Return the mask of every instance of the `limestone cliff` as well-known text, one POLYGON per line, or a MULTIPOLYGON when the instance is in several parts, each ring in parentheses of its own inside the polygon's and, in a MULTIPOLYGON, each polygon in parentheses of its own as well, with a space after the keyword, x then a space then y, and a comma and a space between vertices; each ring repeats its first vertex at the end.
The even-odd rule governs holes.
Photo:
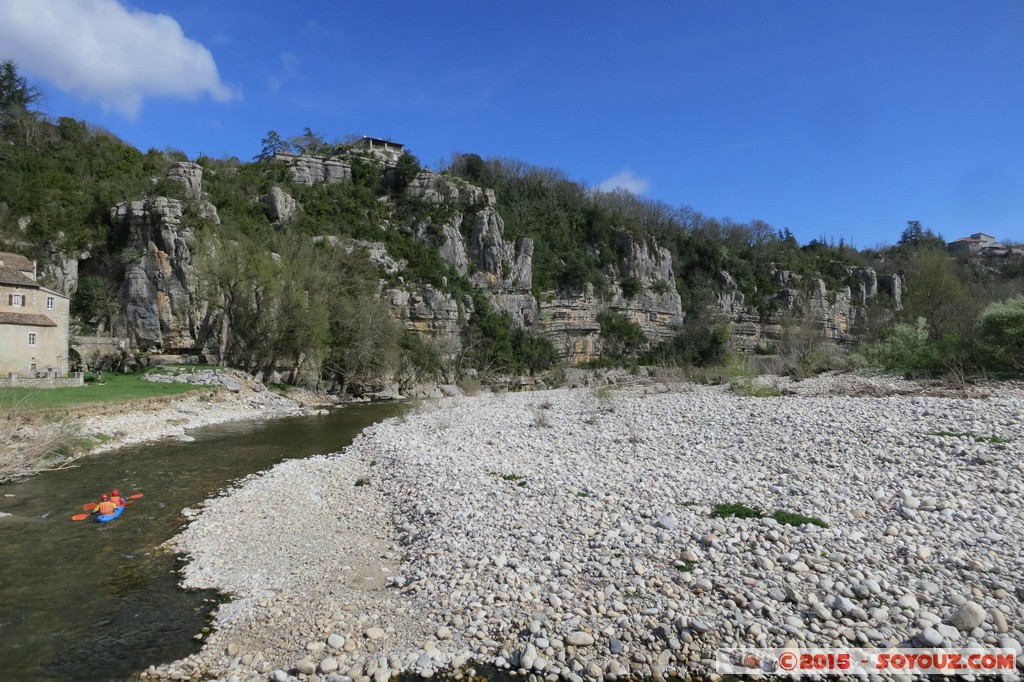
POLYGON ((888 298, 894 310, 902 309, 903 276, 898 274, 878 276, 872 268, 844 267, 839 288, 830 291, 821 278, 803 278, 775 264, 772 274, 773 279, 781 288, 767 309, 751 306, 731 276, 725 272, 720 273, 720 286, 711 311, 730 324, 733 348, 742 352, 768 347, 783 337, 785 324, 807 322, 823 339, 839 344, 848 343, 867 322, 868 304, 882 297, 888 298))
POLYGON ((497 210, 495 192, 425 170, 408 185, 407 192, 432 207, 448 207, 453 210, 439 212, 436 225, 431 218, 418 223, 416 233, 421 242, 436 244, 441 256, 487 295, 489 302, 498 309, 509 313, 516 324, 549 338, 567 361, 577 363, 599 357, 601 350, 599 315, 606 310, 611 310, 640 325, 646 336, 653 341, 671 338, 674 326, 683 321, 681 301, 676 289, 671 256, 667 250, 622 233, 618 237, 619 262, 605 273, 609 294, 596 296, 592 287, 579 291, 547 291, 539 304, 533 293, 533 238, 521 237, 512 242, 506 239, 504 221, 497 210))
POLYGON ((390 288, 383 292, 383 297, 393 309, 396 317, 408 330, 435 341, 444 353, 454 357, 461 349, 461 329, 474 311, 472 299, 467 296, 458 301, 452 294, 438 290, 429 284, 420 286, 410 285, 400 288, 390 288))
POLYGON ((340 182, 350 182, 352 178, 351 164, 345 159, 333 157, 329 158, 324 158, 313 156, 278 153, 274 159, 288 164, 294 183, 310 186, 319 182, 335 183, 340 182))
POLYGON ((602 350, 601 326, 597 318, 605 311, 615 312, 639 326, 647 338, 653 343, 671 338, 683 320, 682 302, 676 288, 671 255, 655 243, 635 239, 627 233, 620 233, 617 238, 620 257, 616 267, 609 268, 605 275, 609 283, 609 295, 597 296, 592 285, 587 285, 582 292, 552 292, 541 301, 539 332, 553 342, 567 361, 576 364, 600 357, 602 350))
POLYGON ((127 337, 137 348, 178 351, 202 349, 211 338, 214 325, 208 314, 206 301, 201 297, 191 249, 192 232, 184 218, 188 210, 198 219, 220 224, 216 209, 205 197, 202 187, 202 168, 198 164, 181 162, 172 165, 167 177, 182 182, 186 189, 187 200, 154 197, 116 204, 111 210, 111 224, 127 229, 127 246, 123 253, 129 256, 120 293, 124 314, 115 322, 114 335, 127 337))

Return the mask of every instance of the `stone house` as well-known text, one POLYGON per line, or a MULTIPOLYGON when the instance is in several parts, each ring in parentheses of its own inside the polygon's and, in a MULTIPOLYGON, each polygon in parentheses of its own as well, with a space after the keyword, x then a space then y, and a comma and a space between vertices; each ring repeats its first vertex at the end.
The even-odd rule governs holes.
POLYGON ((402 144, 382 139, 364 136, 353 145, 359 149, 363 149, 380 153, 393 162, 402 156, 404 145, 402 144))
POLYGON ((999 246, 994 236, 984 233, 972 233, 969 237, 964 237, 947 244, 948 251, 951 255, 961 257, 967 257, 977 255, 981 253, 983 249, 999 246))
POLYGON ((69 334, 69 313, 70 301, 68 297, 40 285, 36 280, 36 263, 21 255, 0 252, 0 376, 16 375, 26 377, 45 375, 62 376, 68 372, 69 334))

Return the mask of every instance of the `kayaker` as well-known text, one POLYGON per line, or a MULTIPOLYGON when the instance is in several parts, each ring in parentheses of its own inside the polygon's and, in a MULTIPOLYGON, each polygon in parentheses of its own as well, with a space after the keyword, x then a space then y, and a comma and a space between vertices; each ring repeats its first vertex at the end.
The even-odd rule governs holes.
POLYGON ((120 496, 118 490, 114 489, 111 494, 110 500, 114 505, 118 507, 123 506, 127 503, 126 499, 120 496))
POLYGON ((107 494, 103 493, 101 496, 101 501, 92 512, 93 514, 104 515, 108 515, 112 514, 117 510, 117 506, 112 502, 107 494))

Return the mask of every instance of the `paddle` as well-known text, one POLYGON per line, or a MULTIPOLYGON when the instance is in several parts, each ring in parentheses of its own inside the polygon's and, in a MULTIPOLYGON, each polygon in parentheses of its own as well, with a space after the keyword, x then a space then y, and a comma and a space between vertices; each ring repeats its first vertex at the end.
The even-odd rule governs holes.
POLYGON ((78 514, 71 517, 72 522, 73 521, 80 521, 85 519, 89 517, 91 515, 87 513, 82 513, 84 514, 78 514))
POLYGON ((139 493, 131 495, 126 499, 130 499, 132 500, 141 498, 145 495, 142 493, 139 493))

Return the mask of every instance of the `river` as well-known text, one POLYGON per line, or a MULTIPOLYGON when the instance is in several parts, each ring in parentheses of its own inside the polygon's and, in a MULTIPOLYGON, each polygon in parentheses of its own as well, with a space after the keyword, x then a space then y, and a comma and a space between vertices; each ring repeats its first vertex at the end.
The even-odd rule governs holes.
POLYGON ((0 485, 0 511, 14 516, 0 518, 0 678, 23 681, 46 680, 131 680, 150 665, 179 659, 199 649, 195 635, 201 632, 218 600, 214 593, 186 592, 176 586, 181 558, 159 547, 183 526, 182 508, 194 508, 232 483, 284 460, 342 450, 364 427, 395 414, 395 405, 360 405, 333 411, 330 415, 223 424, 193 431, 194 442, 165 441, 130 447, 80 460, 76 468, 44 473, 20 482, 0 485), (144 497, 133 502, 120 518, 108 524, 70 520, 87 503, 116 487, 124 496, 142 492, 144 497))

